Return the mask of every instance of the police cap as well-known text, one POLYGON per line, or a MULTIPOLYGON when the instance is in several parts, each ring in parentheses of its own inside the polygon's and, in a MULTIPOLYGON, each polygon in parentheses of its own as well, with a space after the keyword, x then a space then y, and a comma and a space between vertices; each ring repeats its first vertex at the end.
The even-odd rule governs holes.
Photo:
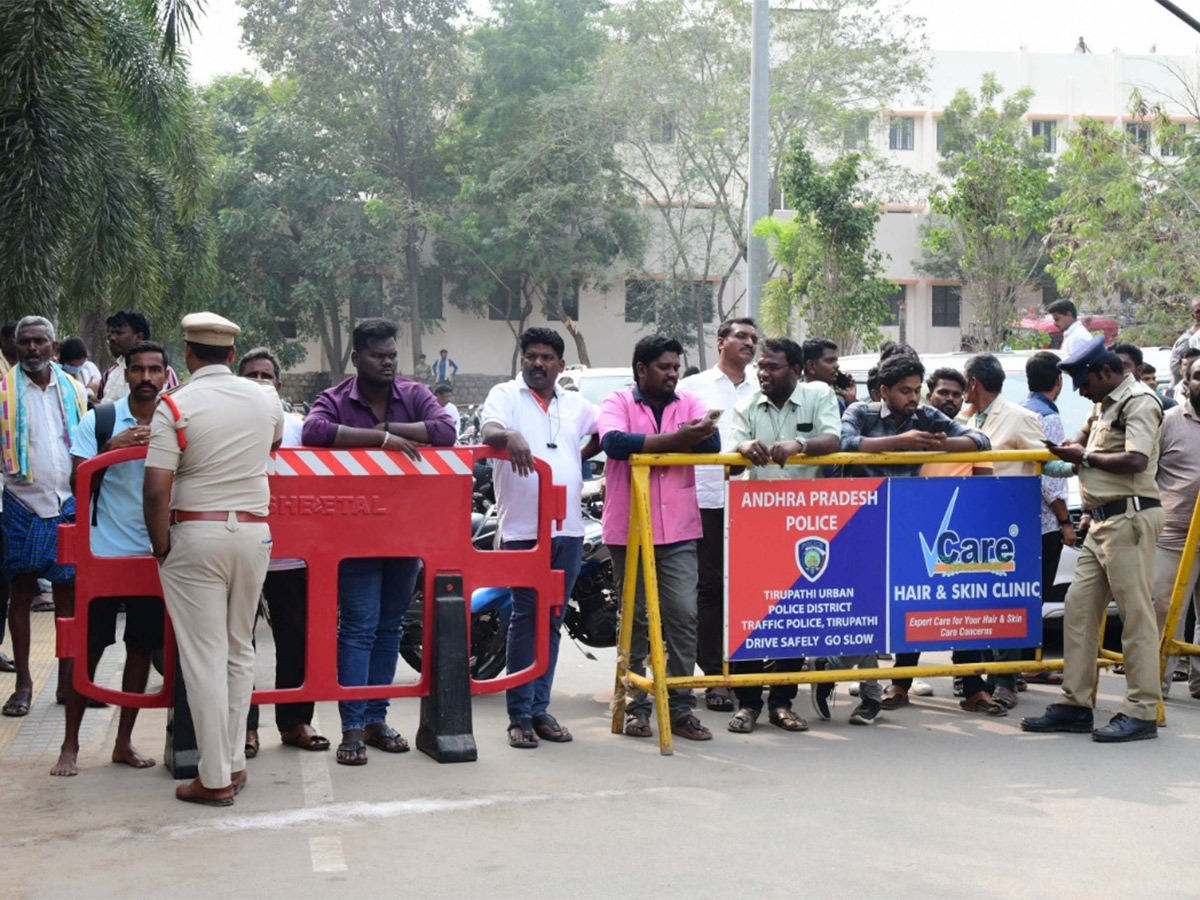
POLYGON ((218 347, 232 347, 241 330, 238 325, 218 315, 208 312, 187 314, 181 321, 184 332, 184 340, 188 342, 218 347))
POLYGON ((1070 356, 1060 361, 1057 365, 1060 370, 1070 375, 1075 388, 1078 390, 1086 379, 1089 366, 1098 361, 1107 354, 1104 335, 1100 334, 1095 336, 1070 356))

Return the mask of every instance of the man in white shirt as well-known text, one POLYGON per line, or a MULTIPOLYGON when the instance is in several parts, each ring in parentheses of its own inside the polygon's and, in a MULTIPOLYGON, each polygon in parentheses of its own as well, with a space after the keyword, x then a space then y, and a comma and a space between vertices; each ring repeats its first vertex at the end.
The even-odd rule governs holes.
MULTIPOLYGON (((549 328, 528 328, 519 338, 522 372, 517 378, 492 387, 481 409, 482 441, 489 446, 508 451, 511 462, 495 462, 494 483, 498 506, 501 549, 518 550, 534 547, 538 533, 538 478, 532 477, 535 457, 549 464, 554 484, 566 487, 566 517, 561 527, 552 530, 551 566, 564 572, 564 603, 552 617, 550 635, 550 663, 544 674, 507 692, 509 746, 525 749, 537 748, 539 738, 553 742, 569 742, 573 736, 548 711, 559 646, 562 615, 581 565, 584 528, 581 510, 582 462, 599 452, 596 423, 599 410, 577 392, 562 391, 555 383, 564 366, 564 340, 549 328)), ((514 589, 513 611, 508 634, 507 669, 510 674, 528 668, 535 659, 535 594, 528 590, 514 589)))
POLYGON ((1047 310, 1062 335, 1061 351, 1065 357, 1069 357, 1082 348, 1092 339, 1092 333, 1078 321, 1078 311, 1073 302, 1064 298, 1057 300, 1050 304, 1047 310))
MULTIPOLYGON (((70 480, 72 469, 70 450, 80 421, 87 409, 84 388, 52 360, 56 349, 54 325, 42 317, 27 316, 18 323, 16 334, 19 364, 0 382, 0 394, 4 401, 0 416, 0 429, 3 433, 4 500, 3 505, 4 551, 3 570, 11 586, 10 626, 16 667, 16 688, 1 710, 5 716, 27 716, 32 701, 33 685, 29 665, 30 639, 30 609, 39 577, 51 581, 57 613, 72 615, 74 568, 57 563, 57 526, 73 520, 75 505, 70 480)), ((73 697, 70 660, 59 660, 59 695, 67 701, 73 697)))
MULTIPOLYGON (((699 578, 697 602, 697 664, 705 675, 720 675, 722 671, 724 622, 724 520, 725 486, 724 469, 720 466, 696 466, 695 475, 703 532, 697 547, 699 578)), ((722 410, 718 425, 723 450, 730 450, 734 408, 758 389, 754 372, 746 370, 753 364, 758 342, 757 324, 750 318, 737 318, 722 323, 717 332, 718 363, 710 369, 682 380, 678 387, 696 396, 709 410, 722 410)), ((718 711, 732 711, 735 703, 726 688, 709 688, 705 695, 706 707, 718 711)))
MULTIPOLYGON (((119 310, 106 319, 107 338, 109 351, 116 363, 108 368, 101 377, 98 393, 99 402, 113 402, 127 395, 129 390, 124 371, 126 354, 136 343, 151 340, 150 326, 145 315, 137 310, 119 310)), ((166 389, 171 390, 179 385, 179 379, 175 371, 168 365, 166 389)))

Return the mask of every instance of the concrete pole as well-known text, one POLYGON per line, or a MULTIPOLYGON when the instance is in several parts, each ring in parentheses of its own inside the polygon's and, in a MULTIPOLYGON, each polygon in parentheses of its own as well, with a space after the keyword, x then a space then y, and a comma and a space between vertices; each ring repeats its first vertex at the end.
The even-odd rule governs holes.
POLYGON ((751 90, 750 95, 749 163, 749 187, 747 223, 748 248, 747 257, 747 303, 746 314, 751 317, 758 317, 763 286, 767 275, 767 249, 764 240, 750 236, 750 230, 757 221, 769 214, 769 136, 768 113, 769 77, 769 0, 752 0, 751 90))

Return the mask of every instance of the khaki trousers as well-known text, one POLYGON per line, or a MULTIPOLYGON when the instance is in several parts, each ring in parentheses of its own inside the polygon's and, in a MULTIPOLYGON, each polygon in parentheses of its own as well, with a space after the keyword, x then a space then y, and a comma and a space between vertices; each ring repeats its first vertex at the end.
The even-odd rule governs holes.
MULTIPOLYGON (((1155 576, 1153 596, 1160 636, 1166 619, 1176 578, 1183 554, 1183 550, 1171 550, 1160 546, 1156 548, 1155 565, 1155 576)), ((1184 593, 1184 605, 1181 610, 1175 635, 1176 639, 1183 640, 1187 617, 1187 603, 1191 603, 1200 618, 1200 590, 1197 583, 1200 575, 1200 553, 1193 560, 1184 593)), ((1193 697, 1200 695, 1200 660, 1193 656, 1190 660, 1189 690, 1193 697)), ((1180 660, 1179 656, 1170 656, 1167 661, 1162 688, 1163 696, 1167 695, 1180 660)))
POLYGON ((1085 540, 1064 605, 1064 678, 1062 703, 1090 708, 1098 674, 1096 663, 1100 630, 1110 596, 1115 599, 1123 622, 1123 651, 1127 685, 1122 711, 1133 719, 1155 720, 1161 696, 1158 649, 1158 631, 1152 596, 1156 539, 1164 524, 1164 510, 1157 508, 1114 517, 1093 525, 1085 540))
POLYGON ((255 654, 252 642, 254 619, 271 552, 270 528, 264 523, 242 523, 231 515, 229 522, 197 521, 174 524, 170 529, 171 549, 159 572, 166 604, 173 625, 200 752, 199 773, 203 786, 218 790, 231 784, 231 773, 245 769, 246 719, 253 687, 255 654))

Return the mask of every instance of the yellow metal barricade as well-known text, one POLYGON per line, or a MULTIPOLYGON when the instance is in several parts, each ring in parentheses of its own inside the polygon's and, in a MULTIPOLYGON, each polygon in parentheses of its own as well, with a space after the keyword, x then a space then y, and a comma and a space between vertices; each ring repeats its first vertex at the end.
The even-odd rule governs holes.
MULTIPOLYGON (((1160 677, 1165 675, 1168 656, 1191 655, 1200 656, 1200 645, 1179 640, 1174 637, 1187 598, 1187 581, 1200 544, 1200 495, 1198 495, 1188 530, 1185 546, 1173 587, 1170 606, 1162 631, 1160 646, 1160 677)), ((1160 725, 1165 723, 1165 714, 1163 705, 1160 701, 1158 717, 1160 725)))
MULTIPOLYGON (((672 755, 673 747, 667 689, 728 688, 826 682, 1019 673, 1063 670, 1063 661, 1031 660, 903 667, 894 668, 811 671, 795 673, 730 674, 727 660, 720 676, 667 677, 650 508, 650 468, 665 466, 720 465, 728 467, 749 467, 750 461, 738 454, 638 454, 631 456, 631 496, 630 523, 624 573, 614 695, 612 705, 612 732, 619 735, 623 730, 627 689, 644 690, 653 694, 662 755, 672 755), (639 569, 642 575, 648 625, 650 676, 630 672, 632 630, 639 569)), ((1035 462, 1040 473, 1041 463, 1057 458, 1044 450, 957 453, 928 452, 878 453, 838 453, 817 457, 796 456, 787 463, 824 466, 873 464, 880 465, 968 462, 1035 462)), ((1198 499, 1162 642, 1163 666, 1166 654, 1200 653, 1200 646, 1175 641, 1172 636, 1182 607, 1185 582, 1200 536, 1200 503, 1198 499)), ((1108 667, 1121 660, 1121 654, 1099 649, 1097 667, 1108 667)), ((1103 644, 1104 625, 1102 620, 1100 640, 1103 644)))

